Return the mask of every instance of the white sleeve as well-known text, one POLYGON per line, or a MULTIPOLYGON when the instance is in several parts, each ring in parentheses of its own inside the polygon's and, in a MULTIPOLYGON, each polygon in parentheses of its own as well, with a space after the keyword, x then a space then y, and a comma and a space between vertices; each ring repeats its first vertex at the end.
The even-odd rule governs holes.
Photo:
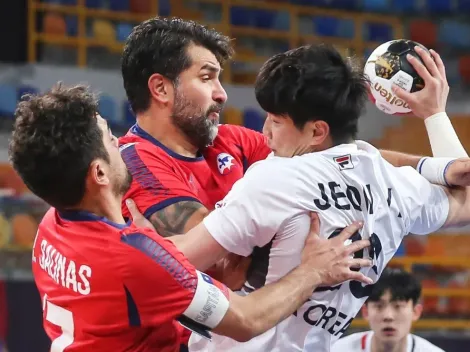
POLYGON ((417 171, 410 167, 400 168, 405 172, 405 176, 412 186, 408 188, 408 194, 404 194, 405 202, 410 219, 409 227, 408 231, 413 234, 424 235, 437 231, 442 227, 447 219, 449 212, 449 202, 448 197, 444 190, 441 186, 432 184, 419 174, 417 171))
POLYGON ((295 215, 298 208, 295 204, 296 199, 295 183, 290 176, 291 170, 284 166, 290 164, 274 159, 259 161, 248 170, 244 177, 235 183, 232 189, 221 203, 220 207, 211 212, 204 220, 204 225, 215 240, 229 252, 244 256, 250 255, 254 247, 261 247, 269 243, 284 223, 295 215))

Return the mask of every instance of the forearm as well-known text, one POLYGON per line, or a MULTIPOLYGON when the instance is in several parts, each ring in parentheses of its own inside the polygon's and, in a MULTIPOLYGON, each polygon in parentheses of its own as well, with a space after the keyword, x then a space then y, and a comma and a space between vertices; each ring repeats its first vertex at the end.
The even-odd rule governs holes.
POLYGON ((434 157, 450 157, 457 158, 468 157, 468 155, 460 141, 453 127, 449 118, 445 112, 436 114, 425 119, 425 125, 431 146, 432 152, 434 157))
POLYGON ((321 284, 319 276, 312 276, 311 268, 307 274, 305 267, 298 267, 275 283, 266 286, 249 294, 249 295, 243 298, 243 306, 245 319, 252 323, 251 327, 253 336, 256 336, 273 327, 291 315, 296 310, 308 300, 315 288, 321 284))
POLYGON ((416 168, 418 164, 418 163, 422 157, 420 156, 413 155, 394 151, 384 150, 380 150, 380 152, 383 158, 391 164, 396 167, 409 166, 416 168))

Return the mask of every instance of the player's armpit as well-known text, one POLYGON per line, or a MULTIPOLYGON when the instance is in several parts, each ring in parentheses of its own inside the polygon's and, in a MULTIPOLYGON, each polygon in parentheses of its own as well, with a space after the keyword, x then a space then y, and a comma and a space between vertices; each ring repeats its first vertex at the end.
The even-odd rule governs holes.
POLYGON ((200 223, 210 213, 201 203, 194 201, 181 201, 166 207, 152 214, 149 219, 159 234, 164 237, 168 237, 170 236, 184 234, 200 223))

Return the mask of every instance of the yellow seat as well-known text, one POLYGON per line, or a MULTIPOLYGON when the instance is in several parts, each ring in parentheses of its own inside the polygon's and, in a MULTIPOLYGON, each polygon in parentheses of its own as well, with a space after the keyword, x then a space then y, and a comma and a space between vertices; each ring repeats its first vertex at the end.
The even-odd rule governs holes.
POLYGON ((114 42, 116 37, 115 29, 111 22, 104 20, 98 19, 93 22, 93 36, 97 39, 101 40, 104 42, 114 42))
POLYGON ((38 224, 32 216, 28 214, 17 214, 12 217, 11 222, 11 226, 13 237, 13 245, 26 248, 31 248, 33 244, 36 233, 38 228, 38 224))
POLYGON ((228 108, 225 108, 223 113, 224 115, 224 123, 235 125, 239 125, 242 126, 243 124, 243 119, 242 112, 239 110, 235 108, 231 107, 226 107, 228 108))

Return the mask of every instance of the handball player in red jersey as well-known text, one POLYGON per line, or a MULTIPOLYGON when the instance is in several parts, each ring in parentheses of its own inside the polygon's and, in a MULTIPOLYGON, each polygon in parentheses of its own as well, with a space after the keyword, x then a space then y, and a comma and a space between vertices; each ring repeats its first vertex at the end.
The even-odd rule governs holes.
POLYGON ((352 269, 372 265, 369 259, 351 259, 352 254, 370 245, 368 239, 345 246, 345 241, 359 229, 360 224, 354 224, 344 230, 341 235, 329 240, 318 237, 318 219, 313 215, 310 235, 305 244, 301 264, 282 279, 245 297, 236 296, 222 284, 195 269, 170 241, 157 234, 154 230, 125 221, 121 212, 121 200, 133 180, 119 152, 117 139, 111 132, 105 120, 98 114, 96 97, 83 86, 69 88, 59 85, 42 95, 28 97, 18 105, 9 151, 11 163, 30 190, 52 206, 42 220, 33 246, 32 261, 34 278, 42 300, 44 327, 52 342, 51 352, 127 351, 140 352, 174 352, 187 350, 183 343, 183 325, 210 339, 211 331, 243 342, 271 328, 294 312, 318 285, 334 285, 347 280, 357 280, 370 285, 370 280, 352 269))

